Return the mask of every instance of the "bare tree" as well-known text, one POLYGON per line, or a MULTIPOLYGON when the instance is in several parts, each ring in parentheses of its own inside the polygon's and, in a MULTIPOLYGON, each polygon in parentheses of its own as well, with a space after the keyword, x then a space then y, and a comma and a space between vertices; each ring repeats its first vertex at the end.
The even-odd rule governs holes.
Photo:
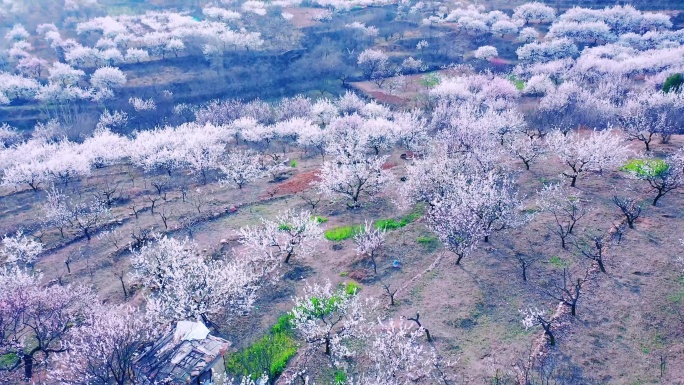
POLYGON ((155 209, 156 204, 161 198, 160 196, 156 196, 148 194, 148 195, 145 196, 146 200, 147 200, 151 203, 150 210, 151 215, 154 215, 155 213, 154 209, 155 209))
POLYGON ((517 263, 521 269, 522 278, 525 283, 528 279, 528 272, 530 267, 540 259, 540 253, 536 252, 530 245, 529 252, 514 251, 514 257, 517 263))
POLYGON ((113 275, 117 277, 117 278, 120 282, 123 292, 125 302, 129 298, 129 294, 126 288, 125 281, 124 277, 125 278, 127 274, 126 270, 122 269, 117 269, 112 271, 113 275))
POLYGON ((528 329, 534 326, 538 325, 542 326, 544 332, 548 339, 551 346, 554 346, 556 341, 553 333, 552 332, 553 319, 546 316, 546 312, 535 308, 530 308, 524 311, 523 310, 519 311, 525 316, 522 321, 522 322, 526 329, 528 329))
POLYGON ((633 199, 628 197, 622 198, 616 195, 614 195, 612 199, 613 203, 620 209, 625 218, 630 229, 634 229, 634 223, 639 217, 642 209, 640 205, 633 199))
POLYGON ((158 194, 164 200, 168 199, 167 198, 167 188, 171 183, 171 178, 168 176, 161 176, 163 177, 153 179, 150 183, 156 190, 158 194))
POLYGON ((91 240, 92 232, 97 230, 101 226, 104 219, 109 213, 108 209, 98 201, 72 203, 70 205, 70 220, 72 227, 79 229, 89 242, 91 240))
POLYGON ((153 235, 153 228, 143 228, 137 225, 131 231, 131 237, 133 240, 130 247, 135 250, 141 247, 151 240, 153 235))
POLYGON ((108 178, 106 178, 103 184, 98 184, 94 193, 94 198, 109 209, 117 202, 121 199, 121 191, 119 188, 118 184, 111 184, 108 178))
POLYGON ((211 196, 212 191, 207 192, 207 189, 203 190, 198 187, 190 196, 188 200, 193 206, 197 210, 198 214, 202 214, 202 208, 205 206, 210 204, 213 200, 211 196))
POLYGON ((381 279, 380 278, 380 282, 388 297, 390 301, 390 306, 394 306, 395 304, 395 296, 399 289, 397 288, 391 289, 391 284, 386 282, 381 279))
POLYGON ((169 221, 171 215, 173 215, 173 211, 171 210, 167 210, 166 207, 162 207, 160 211, 159 210, 159 215, 164 225, 165 229, 169 230, 168 229, 168 219, 169 221))
POLYGON ((603 259, 604 255, 604 244, 603 237, 599 236, 593 236, 589 242, 583 242, 583 244, 575 243, 575 246, 581 254, 584 257, 597 263, 599 268, 602 273, 606 273, 606 271, 603 259))
POLYGON ((301 194, 300 197, 312 208, 312 212, 315 213, 316 209, 321 201, 321 197, 320 194, 301 194))
POLYGON ((582 285, 587 279, 588 277, 573 279, 571 272, 566 268, 564 268, 560 280, 554 279, 550 281, 548 287, 544 290, 545 294, 569 307, 571 311, 571 315, 576 316, 576 308, 581 292, 582 285))
POLYGON ((129 196, 129 200, 130 204, 129 204, 128 208, 132 210, 132 214, 134 215, 136 220, 138 219, 138 215, 139 211, 136 204, 134 200, 129 196))
POLYGON ((425 332, 426 336, 428 342, 432 342, 432 338, 430 333, 428 329, 422 326, 422 325, 419 319, 420 319, 420 314, 417 312, 415 317, 409 318, 405 318, 410 321, 414 321, 417 324, 418 328, 422 328, 425 332))
POLYGON ((115 248, 117 252, 123 249, 124 245, 123 240, 125 237, 123 233, 120 229, 113 227, 115 226, 110 226, 109 228, 101 232, 97 237, 102 240, 110 244, 115 248))

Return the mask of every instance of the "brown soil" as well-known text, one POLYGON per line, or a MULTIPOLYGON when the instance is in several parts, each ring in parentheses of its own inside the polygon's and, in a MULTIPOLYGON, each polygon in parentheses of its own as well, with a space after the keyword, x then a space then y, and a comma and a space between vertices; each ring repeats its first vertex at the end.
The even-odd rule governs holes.
POLYGON ((320 180, 320 170, 312 170, 305 172, 296 174, 287 180, 275 186, 277 190, 278 195, 285 194, 295 194, 306 190, 311 188, 313 183, 320 180))

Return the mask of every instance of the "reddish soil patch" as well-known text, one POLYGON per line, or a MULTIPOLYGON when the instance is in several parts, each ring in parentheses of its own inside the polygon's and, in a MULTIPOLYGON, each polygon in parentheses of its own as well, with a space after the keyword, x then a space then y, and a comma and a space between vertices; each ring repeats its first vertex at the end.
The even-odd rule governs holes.
POLYGON ((490 58, 489 60, 490 64, 494 65, 495 66, 500 66, 511 65, 512 63, 512 61, 497 57, 493 58, 490 58))
POLYGON ((371 92, 370 91, 370 95, 378 101, 383 103, 397 105, 402 105, 407 101, 402 98, 393 95, 389 95, 383 92, 375 91, 371 92))
POLYGON ((397 163, 391 162, 387 162, 383 164, 381 168, 384 170, 387 170, 393 168, 397 166, 397 163))
POLYGON ((311 183, 320 180, 320 170, 314 170, 306 172, 300 173, 295 175, 286 181, 276 186, 278 195, 293 194, 307 190, 311 187, 311 183))

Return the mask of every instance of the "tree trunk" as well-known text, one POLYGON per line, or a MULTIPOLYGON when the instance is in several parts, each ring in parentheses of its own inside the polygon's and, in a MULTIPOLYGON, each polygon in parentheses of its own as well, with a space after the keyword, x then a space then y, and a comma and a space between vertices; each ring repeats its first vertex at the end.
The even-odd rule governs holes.
POLYGON ((25 382, 30 382, 33 372, 33 354, 34 354, 36 350, 35 349, 29 354, 23 354, 24 368, 25 382))
POLYGON ((656 197, 654 199, 652 203, 653 206, 656 206, 658 201, 661 197, 665 195, 662 191, 658 191, 658 193, 656 197))
POLYGON ((527 280, 526 272, 527 266, 524 264, 522 264, 522 277, 524 282, 528 281, 527 280))
POLYGON ((123 277, 123 275, 122 274, 119 278, 123 290, 124 296, 124 300, 127 300, 128 298, 128 294, 126 289, 125 284, 123 277))
POLYGON ((550 329, 550 325, 548 326, 544 326, 545 334, 548 338, 549 339, 549 343, 551 346, 555 346, 555 338, 550 329))
POLYGON ((599 268, 602 273, 606 273, 606 270, 604 265, 602 259, 598 259, 597 261, 599 268))
POLYGON ((577 175, 575 175, 571 177, 571 182, 570 187, 575 187, 577 178, 577 175))
POLYGON ((457 260, 455 264, 458 265, 460 265, 461 259, 462 261, 463 255, 461 254, 457 254, 458 256, 457 260))
POLYGON ((430 333, 428 329, 426 328, 424 328, 426 334, 427 340, 428 342, 432 342, 431 334, 430 333))
POLYGON ((626 215, 627 219, 628 226, 630 229, 634 229, 634 219, 630 219, 632 218, 628 215, 627 216, 626 215))

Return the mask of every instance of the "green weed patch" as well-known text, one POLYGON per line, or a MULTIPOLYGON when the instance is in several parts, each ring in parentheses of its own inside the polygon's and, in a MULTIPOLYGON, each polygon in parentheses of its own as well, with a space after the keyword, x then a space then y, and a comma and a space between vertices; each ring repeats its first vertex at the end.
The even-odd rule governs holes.
POLYGON ((662 175, 669 169, 669 167, 666 162, 660 159, 632 159, 620 169, 623 171, 629 172, 640 178, 645 178, 662 175))
POLYGON ((341 241, 352 238, 357 234, 363 231, 363 225, 351 225, 347 226, 341 226, 330 229, 324 232, 324 236, 327 240, 334 241, 341 241))
POLYGON ((249 346, 238 352, 230 355, 226 357, 226 368, 227 372, 237 375, 248 377, 255 381, 265 372, 269 374, 269 378, 275 378, 281 374, 285 369, 290 358, 295 355, 297 351, 297 347, 291 325, 291 315, 287 314, 279 318, 277 322, 271 329, 269 333, 249 346))

